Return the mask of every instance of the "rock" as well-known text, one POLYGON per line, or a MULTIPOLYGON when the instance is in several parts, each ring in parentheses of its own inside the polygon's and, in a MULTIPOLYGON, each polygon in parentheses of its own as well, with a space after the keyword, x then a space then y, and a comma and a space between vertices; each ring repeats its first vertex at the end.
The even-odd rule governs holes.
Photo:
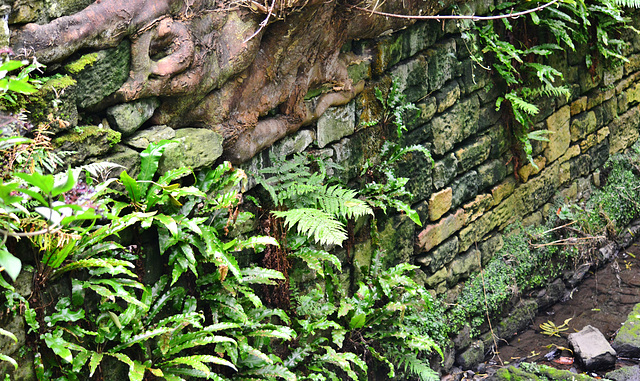
POLYGON ((452 209, 458 206, 465 201, 469 200, 477 195, 479 186, 479 182, 478 175, 476 171, 469 171, 454 181, 451 186, 453 190, 452 199, 452 209))
MULTIPOLYGON (((516 334, 526 329, 532 322, 538 310, 538 303, 534 300, 522 300, 510 311, 509 315, 497 324, 494 324, 494 328, 493 332, 498 338, 508 340, 516 334)), ((491 332, 489 332, 481 337, 485 344, 486 345, 493 345, 493 338, 491 332)))
POLYGON ((629 314, 625 322, 618 332, 612 344, 612 345, 620 356, 636 358, 640 357, 640 304, 637 304, 629 314))
POLYGON ((34 94, 30 96, 26 108, 29 112, 29 120, 35 125, 42 123, 49 123, 49 132, 56 134, 64 130, 77 126, 78 122, 78 113, 75 96, 76 81, 69 75, 59 77, 50 79, 34 94), (54 121, 56 118, 68 123, 59 123, 54 121))
POLYGON ((79 108, 84 109, 95 106, 105 98, 120 88, 125 82, 129 75, 130 46, 126 39, 116 47, 111 49, 102 50, 96 53, 91 53, 84 56, 72 63, 65 66, 66 71, 70 74, 77 80, 76 99, 79 108))
POLYGON ((104 161, 122 165, 124 168, 114 168, 108 175, 113 178, 118 178, 120 174, 124 169, 131 177, 136 178, 139 172, 141 163, 140 154, 136 151, 121 144, 117 144, 113 149, 108 156, 103 157, 95 161, 104 161))
POLYGON ((335 107, 331 107, 324 112, 317 122, 317 137, 318 147, 322 148, 332 142, 337 141, 346 136, 353 134, 355 130, 355 102, 351 102, 345 106, 335 107))
POLYGON ((178 142, 168 145, 160 162, 158 172, 162 173, 185 166, 193 169, 211 166, 222 154, 222 136, 216 132, 207 129, 199 128, 183 128, 176 130, 175 140, 178 142))
POLYGON ((137 131, 153 114, 156 108, 160 106, 160 102, 158 98, 153 97, 151 98, 140 99, 132 102, 120 104, 112 107, 107 110, 107 118, 111 126, 115 129, 123 133, 125 136, 130 135, 137 131))
POLYGON ((428 211, 430 221, 435 221, 439 219, 442 215, 449 211, 451 207, 452 195, 452 189, 449 187, 443 190, 432 194, 429 199, 428 204, 428 211))
POLYGON ((613 349, 604 336, 597 328, 588 325, 580 331, 576 333, 569 334, 568 339, 569 343, 573 348, 574 354, 586 370, 593 370, 610 368, 615 364, 616 358, 616 351, 613 349))
POLYGON ((495 374, 486 379, 489 381, 546 381, 550 380, 567 381, 595 381, 596 379, 584 374, 577 374, 567 370, 561 370, 551 367, 539 364, 521 363, 519 368, 511 365, 507 367, 500 368, 495 374))
POLYGON ((625 366, 610 372, 606 373, 605 377, 613 381, 640 381, 640 366, 637 365, 633 366, 625 366))
POLYGON ((432 176, 433 180, 433 186, 437 189, 441 189, 452 181, 455 177, 457 173, 457 167, 458 163, 455 154, 451 153, 452 154, 447 155, 441 160, 435 163, 432 176))
POLYGON ((549 140, 546 150, 544 151, 544 155, 549 163, 555 160, 566 152, 571 142, 570 121, 570 106, 565 106, 547 118, 546 123, 547 130, 554 132, 548 136, 549 140))
POLYGON ((563 296, 566 290, 565 283, 561 279, 557 279, 547 286, 544 290, 540 291, 536 299, 540 309, 545 309, 559 301, 563 296))
POLYGON ((150 143, 157 143, 162 140, 170 140, 174 138, 176 134, 174 129, 164 125, 158 125, 142 130, 138 131, 132 136, 126 139, 125 143, 131 147, 143 150, 147 148, 150 143))
POLYGON ((396 65, 392 70, 391 74, 398 82, 398 90, 404 94, 408 102, 414 102, 419 100, 429 93, 429 79, 427 71, 428 65, 423 56, 419 56, 414 59, 408 61, 408 62, 396 65))
POLYGON ((429 270, 433 273, 439 270, 452 261, 458 253, 458 238, 454 236, 437 247, 428 255, 416 258, 416 262, 429 267, 429 270))
POLYGON ((106 153, 113 147, 120 142, 121 134, 111 129, 108 126, 101 125, 97 126, 80 126, 70 131, 66 134, 56 138, 52 141, 53 145, 57 150, 66 151, 74 151, 75 154, 66 158, 65 162, 70 165, 75 166, 82 164, 87 158, 100 156, 106 153))
POLYGON ((418 235, 418 245, 423 248, 424 251, 428 251, 442 242, 454 233, 462 228, 466 222, 466 215, 462 209, 460 209, 455 213, 453 213, 442 219, 437 224, 429 225, 418 235))
POLYGON ((455 144, 461 142, 468 137, 477 131, 478 127, 479 113, 480 104, 477 96, 473 96, 459 101, 453 106, 445 112, 437 116, 432 119, 432 128, 434 148, 434 154, 441 155, 453 148, 455 144))
POLYGON ((463 370, 471 369, 475 368, 478 364, 484 360, 484 352, 485 348, 482 340, 476 340, 464 351, 456 355, 456 361, 460 366, 463 370))
POLYGON ((476 138, 470 143, 462 147, 455 151, 455 154, 458 161, 458 171, 461 173, 465 172, 479 164, 485 162, 489 156, 491 145, 491 139, 489 135, 483 135, 483 136, 476 138))

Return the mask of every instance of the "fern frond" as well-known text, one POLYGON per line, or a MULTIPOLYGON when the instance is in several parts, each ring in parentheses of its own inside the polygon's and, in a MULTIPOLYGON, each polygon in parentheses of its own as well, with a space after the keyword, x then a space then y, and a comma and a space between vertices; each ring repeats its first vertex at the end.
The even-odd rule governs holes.
POLYGON ((640 0, 614 0, 614 3, 619 6, 621 7, 636 8, 640 8, 640 0))
POLYGON ((398 362, 398 367, 404 368, 404 373, 409 373, 415 375, 422 381, 436 381, 440 379, 439 375, 432 369, 430 367, 426 361, 418 359, 416 355, 412 353, 410 354, 406 353, 401 357, 397 358, 398 362))
POLYGON ((309 247, 302 247, 301 249, 294 252, 291 255, 299 258, 305 261, 310 268, 315 271, 320 277, 324 277, 324 272, 323 267, 321 262, 330 262, 340 271, 342 271, 341 267, 341 263, 339 259, 334 255, 326 251, 322 250, 316 250, 309 247))
POLYGON ((335 185, 328 188, 323 188, 325 191, 317 195, 317 200, 321 209, 330 214, 332 214, 342 218, 357 218, 368 214, 372 215, 374 213, 369 206, 363 201, 356 198, 357 194, 356 191, 344 188, 338 185, 335 185))
POLYGON ((285 224, 288 228, 292 228, 296 224, 298 233, 312 238, 321 245, 337 245, 341 246, 343 241, 348 237, 344 225, 332 215, 321 210, 310 208, 300 208, 286 211, 274 211, 273 213, 276 217, 285 218, 285 224))

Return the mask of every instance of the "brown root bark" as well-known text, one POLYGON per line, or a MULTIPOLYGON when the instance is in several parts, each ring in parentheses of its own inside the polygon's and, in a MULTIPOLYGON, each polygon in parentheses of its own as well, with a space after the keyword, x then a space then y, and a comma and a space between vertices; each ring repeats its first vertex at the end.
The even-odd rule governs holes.
MULTIPOLYGON (((347 103, 363 86, 354 86, 346 75, 347 57, 340 55, 340 48, 350 39, 369 38, 410 25, 411 20, 389 19, 354 10, 342 2, 317 0, 278 2, 264 4, 246 0, 247 7, 221 9, 215 0, 99 0, 81 12, 74 15, 57 19, 46 25, 27 25, 13 35, 14 48, 34 53, 43 63, 59 61, 81 49, 113 47, 126 37, 132 41, 130 78, 111 98, 111 102, 126 102, 150 96, 160 96, 164 100, 151 121, 176 127, 195 126, 210 128, 221 133, 225 139, 225 156, 236 163, 244 161, 282 137, 315 120, 330 106, 347 103), (304 102, 304 96, 309 90, 330 83, 342 91, 326 95, 313 106, 304 102), (277 106, 281 114, 274 118, 262 119, 277 106)), ((434 1, 408 0, 387 0, 380 9, 387 12, 418 13, 418 9, 432 13, 434 1)))

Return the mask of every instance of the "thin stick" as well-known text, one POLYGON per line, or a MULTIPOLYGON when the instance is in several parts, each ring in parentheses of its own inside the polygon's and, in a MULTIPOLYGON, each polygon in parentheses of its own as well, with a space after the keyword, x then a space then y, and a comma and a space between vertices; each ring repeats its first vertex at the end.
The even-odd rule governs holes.
POLYGON ((473 21, 489 20, 493 20, 511 18, 515 18, 544 9, 558 2, 560 0, 554 0, 529 10, 519 12, 493 16, 458 15, 404 15, 382 12, 364 8, 353 5, 349 5, 351 8, 381 16, 397 18, 422 20, 433 19, 437 20, 454 19, 458 20, 461 19, 469 19, 473 21))
POLYGON ((273 14, 273 10, 275 6, 276 0, 272 0, 270 7, 269 7, 267 15, 265 19, 259 24, 260 26, 252 35, 245 40, 244 39, 243 44, 247 43, 249 41, 253 38, 258 34, 259 34, 262 29, 266 26, 269 20, 271 15, 273 14))

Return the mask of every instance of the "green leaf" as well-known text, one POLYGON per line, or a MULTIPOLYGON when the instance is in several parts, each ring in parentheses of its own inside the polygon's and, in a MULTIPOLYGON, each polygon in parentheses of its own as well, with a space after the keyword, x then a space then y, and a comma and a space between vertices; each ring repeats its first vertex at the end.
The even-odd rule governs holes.
POLYGON ((23 81, 9 79, 7 88, 8 90, 23 94, 32 94, 36 92, 37 92, 37 90, 34 86, 27 82, 23 81))
POLYGON ((15 282, 21 270, 22 265, 20 259, 14 256, 4 247, 0 247, 0 271, 3 269, 12 279, 15 282))
POLYGON ((16 336, 11 332, 0 328, 0 335, 6 336, 10 338, 16 343, 18 342, 18 340, 16 336))
POLYGON ((155 216, 154 215, 154 219, 159 222, 170 231, 172 235, 177 236, 178 234, 178 229, 176 221, 170 216, 168 215, 163 214, 159 214, 155 216))
POLYGON ((110 353, 108 354, 116 358, 125 364, 129 365, 129 372, 128 374, 130 381, 142 381, 146 368, 145 366, 137 361, 133 361, 126 355, 122 353, 110 353))
POLYGON ((0 354, 0 360, 9 362, 10 363, 13 365, 15 370, 19 369, 18 368, 18 365, 16 361, 12 358, 8 356, 1 353, 0 354))
POLYGON ((362 328, 364 325, 366 321, 366 314, 362 313, 361 314, 357 314, 353 316, 350 320, 350 321, 349 325, 351 329, 355 329, 362 328))
POLYGON ((65 340, 60 336, 55 336, 51 333, 47 333, 42 336, 45 341, 46 345, 57 355, 70 364, 73 360, 73 356, 69 348, 70 343, 65 340))
POLYGON ((142 190, 140 184, 135 180, 127 174, 126 170, 123 170, 120 175, 120 179, 122 182, 129 196, 133 203, 137 203, 141 201, 142 190))
POLYGON ((286 211, 277 211, 271 212, 277 217, 284 218, 286 227, 290 229, 297 225, 297 232, 314 239, 318 243, 322 245, 336 245, 341 246, 343 241, 347 239, 346 231, 344 225, 331 214, 325 212, 314 208, 298 208, 286 211))
POLYGON ((71 170, 70 170, 68 171, 67 172, 67 177, 66 181, 62 184, 54 185, 51 194, 52 197, 55 197, 61 194, 70 190, 74 187, 75 183, 75 179, 71 170))
MULTIPOLYGON (((138 180, 145 181, 151 181, 153 178, 158 168, 159 162, 165 149, 166 149, 169 144, 179 142, 172 140, 162 140, 157 143, 150 143, 148 147, 140 154, 141 160, 141 168, 138 176, 138 180)), ((141 186, 142 193, 146 193, 148 187, 148 183, 143 183, 141 186)))
POLYGON ((89 366, 90 372, 89 377, 92 377, 95 371, 102 360, 103 358, 103 354, 101 353, 93 352, 90 359, 89 366))

